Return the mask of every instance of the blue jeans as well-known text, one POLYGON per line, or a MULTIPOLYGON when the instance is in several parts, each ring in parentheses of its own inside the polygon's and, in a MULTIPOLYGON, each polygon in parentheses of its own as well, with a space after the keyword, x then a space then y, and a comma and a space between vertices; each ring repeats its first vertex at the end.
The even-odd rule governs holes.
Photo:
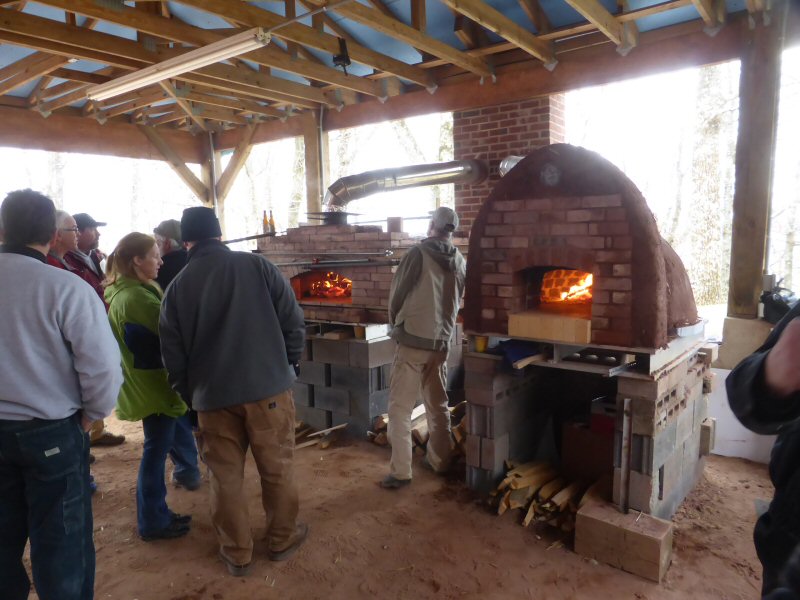
POLYGON ((201 476, 198 466, 198 453, 190 417, 188 413, 176 419, 174 439, 169 455, 175 466, 172 478, 180 483, 190 483, 199 481, 201 476))
POLYGON ((30 582, 22 562, 26 540, 30 540, 33 581, 40 600, 89 600, 93 598, 95 566, 91 496, 89 485, 89 436, 81 429, 78 414, 60 420, 28 420, 22 421, 0 420, 0 580, 3 588, 2 597, 8 600, 25 600, 29 596, 30 582))
POLYGON ((172 522, 172 514, 166 504, 165 463, 168 454, 173 445, 177 418, 160 415, 150 415, 142 420, 144 436, 143 452, 137 480, 137 515, 138 531, 140 535, 149 535, 166 527, 172 522))

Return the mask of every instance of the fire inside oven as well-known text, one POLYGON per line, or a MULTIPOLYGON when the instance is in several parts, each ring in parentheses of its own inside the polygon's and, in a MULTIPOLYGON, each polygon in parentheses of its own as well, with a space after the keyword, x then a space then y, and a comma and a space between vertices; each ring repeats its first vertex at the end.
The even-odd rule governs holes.
POLYGON ((533 274, 532 289, 537 297, 531 298, 533 307, 541 311, 570 314, 591 314, 593 275, 579 270, 560 268, 555 269, 535 269, 533 274))
POLYGON ((292 278, 291 283, 296 297, 298 301, 310 300, 343 303, 352 303, 352 280, 335 271, 317 270, 303 273, 292 278))

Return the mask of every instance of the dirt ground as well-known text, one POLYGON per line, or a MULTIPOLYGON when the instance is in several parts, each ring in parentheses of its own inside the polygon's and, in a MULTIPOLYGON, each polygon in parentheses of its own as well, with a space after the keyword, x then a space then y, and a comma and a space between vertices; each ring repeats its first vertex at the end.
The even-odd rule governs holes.
POLYGON ((324 451, 315 447, 297 450, 296 467, 301 493, 301 518, 310 524, 310 539, 287 563, 271 563, 265 559, 264 518, 260 507, 258 477, 251 461, 246 467, 247 493, 256 542, 254 566, 247 578, 231 578, 219 560, 207 508, 208 484, 193 492, 169 487, 168 502, 174 511, 194 515, 192 531, 183 539, 144 543, 137 538, 135 524, 135 485, 142 440, 140 425, 108 420, 109 430, 126 434, 129 440, 120 447, 95 449, 94 475, 100 487, 94 499, 95 533, 97 552, 96 599, 137 600, 216 600, 402 598, 604 599, 757 598, 760 587, 760 567, 751 542, 755 499, 772 497, 765 466, 742 460, 710 457, 704 477, 674 518, 676 525, 673 562, 661 586, 578 556, 561 543, 562 535, 543 526, 522 528, 517 511, 497 517, 476 501, 460 479, 442 479, 416 465, 413 485, 398 491, 385 491, 376 484, 386 473, 389 451, 361 440, 343 439, 324 451))

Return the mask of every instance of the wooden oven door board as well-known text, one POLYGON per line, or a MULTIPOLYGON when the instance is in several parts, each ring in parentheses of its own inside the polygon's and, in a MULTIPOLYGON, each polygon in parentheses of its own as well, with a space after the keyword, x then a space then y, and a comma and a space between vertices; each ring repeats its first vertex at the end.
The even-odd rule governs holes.
POLYGON ((591 319, 534 311, 527 311, 518 313, 510 314, 508 318, 508 336, 514 337, 550 340, 567 344, 579 344, 588 345, 591 341, 591 319))

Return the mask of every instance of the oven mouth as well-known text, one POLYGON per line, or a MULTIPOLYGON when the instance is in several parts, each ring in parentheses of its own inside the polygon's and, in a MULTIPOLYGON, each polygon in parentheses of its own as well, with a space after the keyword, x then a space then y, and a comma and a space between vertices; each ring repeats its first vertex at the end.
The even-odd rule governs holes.
POLYGON ((300 303, 352 304, 352 279, 332 270, 315 270, 302 273, 292 278, 291 283, 296 298, 300 303))

